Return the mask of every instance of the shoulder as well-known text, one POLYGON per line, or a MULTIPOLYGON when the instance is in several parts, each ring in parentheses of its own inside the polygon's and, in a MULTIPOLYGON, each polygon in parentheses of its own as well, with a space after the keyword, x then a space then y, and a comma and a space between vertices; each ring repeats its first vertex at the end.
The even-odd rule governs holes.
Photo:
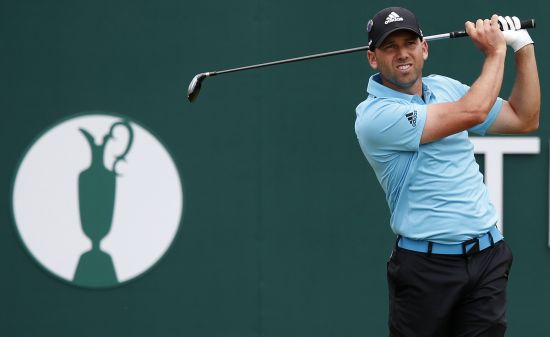
POLYGON ((399 98, 387 97, 379 98, 372 95, 369 95, 366 100, 360 103, 356 108, 356 112, 358 116, 365 116, 374 117, 379 115, 385 110, 389 109, 393 110, 398 109, 403 106, 407 106, 410 105, 410 101, 403 99, 399 98))
POLYGON ((424 83, 431 86, 432 85, 438 86, 439 85, 461 86, 463 86, 463 84, 459 81, 452 78, 436 74, 433 74, 423 78, 424 83))
POLYGON ((377 138, 383 133, 388 134, 392 130, 396 130, 402 127, 410 126, 409 121, 411 115, 416 113, 418 107, 414 104, 406 99, 396 98, 377 98, 370 95, 367 99, 359 104, 356 109, 356 115, 355 130, 357 135, 366 139, 377 138))
POLYGON ((378 128, 382 124, 391 123, 391 120, 409 110, 411 106, 411 102, 404 99, 396 98, 390 98, 386 97, 382 98, 378 98, 370 95, 367 99, 359 104, 356 108, 356 126, 371 127, 378 128))
POLYGON ((436 94, 436 96, 441 96, 441 94, 446 94, 452 99, 457 99, 465 94, 469 88, 468 86, 464 84, 459 81, 449 77, 434 74, 423 78, 423 82, 428 86, 428 88, 436 94))

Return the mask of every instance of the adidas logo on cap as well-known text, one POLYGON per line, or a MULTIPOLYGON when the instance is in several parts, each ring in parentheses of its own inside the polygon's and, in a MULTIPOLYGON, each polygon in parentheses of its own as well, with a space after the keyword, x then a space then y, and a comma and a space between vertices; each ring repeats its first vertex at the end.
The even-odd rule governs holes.
POLYGON ((393 12, 391 12, 387 17, 385 23, 386 24, 393 22, 399 21, 403 21, 403 18, 398 15, 397 13, 393 12))
POLYGON ((378 48, 385 38, 390 34, 397 30, 408 30, 415 33, 420 37, 422 37, 421 31, 415 16, 411 11, 405 8, 397 7, 390 7, 383 9, 374 15, 367 25, 367 28, 369 41, 373 41, 369 44, 369 48, 372 52, 376 48, 378 48))

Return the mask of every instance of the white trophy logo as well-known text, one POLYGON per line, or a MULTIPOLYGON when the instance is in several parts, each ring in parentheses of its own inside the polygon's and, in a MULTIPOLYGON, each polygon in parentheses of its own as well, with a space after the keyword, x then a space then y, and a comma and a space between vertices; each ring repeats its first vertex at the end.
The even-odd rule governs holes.
POLYGON ((66 120, 50 128, 35 141, 25 154, 18 168, 13 186, 12 204, 15 223, 22 242, 38 263, 51 273, 76 285, 95 288, 114 286, 132 279, 146 272, 164 255, 176 236, 181 222, 183 205, 182 185, 175 162, 160 141, 142 126, 126 117, 101 113, 89 113, 66 120))

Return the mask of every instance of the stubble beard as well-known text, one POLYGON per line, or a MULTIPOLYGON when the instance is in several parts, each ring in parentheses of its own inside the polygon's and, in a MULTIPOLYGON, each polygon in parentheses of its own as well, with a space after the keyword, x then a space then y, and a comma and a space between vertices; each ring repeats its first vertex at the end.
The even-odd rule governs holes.
POLYGON ((408 81, 404 82, 399 80, 397 76, 391 76, 393 75, 387 76, 381 74, 382 79, 390 83, 399 88, 407 90, 408 89, 412 88, 419 78, 419 75, 415 73, 413 77, 410 81, 408 81))

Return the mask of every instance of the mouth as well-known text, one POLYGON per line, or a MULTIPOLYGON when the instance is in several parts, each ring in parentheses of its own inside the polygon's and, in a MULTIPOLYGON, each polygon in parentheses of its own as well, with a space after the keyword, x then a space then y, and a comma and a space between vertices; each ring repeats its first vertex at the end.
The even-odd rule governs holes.
POLYGON ((408 71, 411 67, 412 69, 412 64, 408 63, 406 64, 401 64, 397 65, 397 69, 401 71, 408 71))

